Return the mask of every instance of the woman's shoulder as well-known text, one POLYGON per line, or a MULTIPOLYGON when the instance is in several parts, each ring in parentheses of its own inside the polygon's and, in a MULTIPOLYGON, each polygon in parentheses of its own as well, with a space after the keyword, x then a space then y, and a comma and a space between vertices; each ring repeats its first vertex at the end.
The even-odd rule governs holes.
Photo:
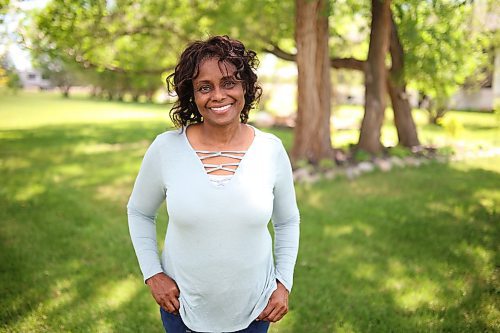
POLYGON ((253 127, 255 131, 256 137, 260 138, 261 141, 267 145, 269 145, 274 148, 277 149, 281 150, 283 146, 282 140, 280 138, 273 134, 268 132, 265 132, 257 128, 252 126, 253 127))
POLYGON ((182 140, 183 138, 182 139, 183 132, 181 128, 177 128, 175 129, 169 129, 157 135, 154 141, 158 143, 159 144, 173 143, 173 142, 182 140))
POLYGON ((176 147, 182 147, 183 139, 183 132, 179 129, 170 129, 158 134, 152 142, 149 149, 153 151, 163 152, 171 152, 176 150, 176 147))

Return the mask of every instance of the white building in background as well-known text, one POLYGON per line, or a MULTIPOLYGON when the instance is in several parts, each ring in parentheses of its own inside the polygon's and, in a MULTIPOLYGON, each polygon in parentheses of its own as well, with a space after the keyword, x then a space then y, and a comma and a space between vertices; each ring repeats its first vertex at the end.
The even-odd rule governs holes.
POLYGON ((50 81, 44 78, 42 74, 38 71, 33 69, 18 71, 18 74, 21 82, 24 89, 41 89, 43 90, 52 88, 50 81))
POLYGON ((464 87, 460 89, 451 97, 450 104, 450 108, 460 110, 470 110, 491 111, 500 107, 500 47, 496 48, 494 58, 494 62, 492 65, 492 73, 479 88, 472 89, 468 89, 464 87))
MULTIPOLYGON (((476 89, 472 89, 461 88, 457 93, 452 96, 450 103, 450 108, 461 110, 474 110, 491 111, 499 107, 500 99, 500 45, 496 45, 494 52, 494 57, 491 74, 480 88, 476 89)), ((499 32, 500 28, 500 6, 489 7, 487 2, 483 0, 479 0, 474 3, 474 13, 475 19, 472 26, 472 30, 479 31, 499 32)))

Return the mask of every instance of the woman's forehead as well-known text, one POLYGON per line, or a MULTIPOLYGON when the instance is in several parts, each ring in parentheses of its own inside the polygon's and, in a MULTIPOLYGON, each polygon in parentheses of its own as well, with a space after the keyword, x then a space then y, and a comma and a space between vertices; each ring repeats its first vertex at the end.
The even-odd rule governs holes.
POLYGON ((234 76, 236 72, 236 66, 230 62, 226 60, 221 61, 220 59, 215 57, 210 57, 212 58, 207 58, 202 60, 199 65, 196 77, 193 79, 198 80, 202 79, 207 76, 210 77, 214 76, 229 77, 234 76))

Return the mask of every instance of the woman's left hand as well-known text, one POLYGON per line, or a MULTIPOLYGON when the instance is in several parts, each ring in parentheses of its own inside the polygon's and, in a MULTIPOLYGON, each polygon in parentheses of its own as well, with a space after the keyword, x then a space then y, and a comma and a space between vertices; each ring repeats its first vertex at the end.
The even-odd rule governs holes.
POLYGON ((265 309, 261 313, 256 320, 261 320, 273 322, 276 322, 282 319, 284 315, 288 312, 288 299, 289 293, 288 291, 281 282, 277 281, 277 289, 273 292, 265 309))

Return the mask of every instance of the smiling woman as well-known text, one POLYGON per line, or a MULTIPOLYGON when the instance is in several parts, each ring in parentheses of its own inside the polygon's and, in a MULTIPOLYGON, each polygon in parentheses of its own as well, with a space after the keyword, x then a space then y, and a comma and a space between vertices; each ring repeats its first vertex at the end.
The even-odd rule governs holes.
POLYGON ((180 129, 159 134, 146 153, 128 204, 129 227, 132 240, 145 281, 159 306, 164 327, 168 333, 185 332, 267 332, 270 322, 279 321, 288 311, 288 298, 293 282, 293 273, 298 250, 299 232, 299 214, 296 201, 290 162, 282 143, 278 138, 246 124, 249 112, 261 94, 255 71, 257 60, 255 52, 246 49, 242 43, 225 36, 216 36, 204 41, 194 42, 183 52, 173 74, 168 77, 168 88, 177 94, 178 98, 171 111, 171 119, 180 129), (169 220, 163 253, 158 257, 156 239, 155 212, 164 200, 167 204, 169 220), (274 229, 274 258, 272 240, 267 227, 271 219, 274 229))

